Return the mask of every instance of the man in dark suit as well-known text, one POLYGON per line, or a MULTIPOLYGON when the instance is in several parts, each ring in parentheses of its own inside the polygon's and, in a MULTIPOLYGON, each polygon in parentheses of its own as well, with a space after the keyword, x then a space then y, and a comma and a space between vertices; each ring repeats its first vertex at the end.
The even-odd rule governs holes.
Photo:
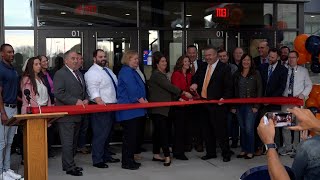
MULTIPOLYGON (((205 58, 208 64, 207 66, 201 66, 193 77, 192 80, 191 91, 197 90, 200 95, 202 99, 213 100, 221 100, 232 97, 232 84, 230 68, 225 64, 219 61, 218 62, 217 52, 215 48, 209 47, 205 49, 205 58)), ((219 145, 222 150, 223 161, 226 162, 230 161, 231 154, 229 145, 228 141, 227 128, 227 106, 223 104, 205 104, 202 108, 202 113, 204 122, 204 126, 206 149, 207 154, 200 159, 206 160, 217 157, 216 152, 216 140, 218 141, 219 145)))
MULTIPOLYGON (((198 115, 201 111, 201 106, 199 105, 192 105, 191 112, 190 111, 192 121, 189 122, 191 123, 187 125, 188 129, 187 131, 192 133, 186 138, 186 151, 191 151, 192 149, 192 144, 194 144, 194 147, 197 152, 202 152, 204 151, 203 144, 203 136, 202 119, 199 119, 198 115)), ((191 62, 190 61, 191 72, 193 76, 197 70, 203 65, 206 65, 206 62, 203 62, 201 58, 197 60, 198 56, 198 54, 197 47, 193 45, 188 45, 186 54, 189 58, 191 62)))
POLYGON ((259 53, 259 56, 255 57, 254 60, 255 65, 256 69, 260 71, 262 63, 263 64, 269 63, 269 56, 268 58, 269 49, 270 49, 267 41, 261 41, 258 46, 257 48, 259 53))
MULTIPOLYGON (((83 106, 88 104, 88 96, 86 92, 86 88, 84 79, 82 74, 78 70, 79 66, 78 57, 77 53, 73 51, 67 51, 64 56, 64 60, 65 64, 61 69, 57 71, 54 77, 54 93, 56 100, 56 105, 79 105, 83 106)), ((68 116, 61 118, 57 121, 62 147, 62 167, 64 171, 68 174, 75 176, 82 176, 82 168, 76 166, 74 158, 76 151, 81 119, 81 115, 76 115, 72 116, 68 116)))

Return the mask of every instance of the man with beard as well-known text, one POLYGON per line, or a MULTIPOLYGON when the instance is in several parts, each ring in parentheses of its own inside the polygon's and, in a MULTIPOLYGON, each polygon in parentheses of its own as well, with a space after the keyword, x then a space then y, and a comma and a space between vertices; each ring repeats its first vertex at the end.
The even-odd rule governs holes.
POLYGON ((280 58, 282 66, 283 65, 286 67, 288 67, 288 57, 290 50, 290 48, 286 46, 282 46, 280 49, 281 54, 280 58))
MULTIPOLYGON (((117 103, 117 98, 116 94, 118 81, 116 75, 108 68, 106 66, 107 61, 106 54, 102 49, 98 49, 93 52, 93 57, 94 63, 85 75, 85 80, 90 98, 90 102, 94 104, 104 105, 117 103)), ((112 158, 108 150, 109 140, 110 133, 115 119, 115 115, 114 112, 102 112, 91 114, 91 124, 93 133, 92 140, 92 156, 93 166, 99 168, 108 168, 108 165, 105 163, 115 163, 121 161, 118 159, 112 158)))

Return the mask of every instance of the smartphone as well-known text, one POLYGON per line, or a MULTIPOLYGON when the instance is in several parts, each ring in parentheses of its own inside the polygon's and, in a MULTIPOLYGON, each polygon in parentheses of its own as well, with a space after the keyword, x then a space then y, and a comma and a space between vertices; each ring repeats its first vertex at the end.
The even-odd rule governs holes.
POLYGON ((293 120, 292 113, 286 112, 268 112, 267 111, 266 116, 269 120, 272 119, 275 125, 275 127, 280 127, 295 126, 295 121, 293 120))

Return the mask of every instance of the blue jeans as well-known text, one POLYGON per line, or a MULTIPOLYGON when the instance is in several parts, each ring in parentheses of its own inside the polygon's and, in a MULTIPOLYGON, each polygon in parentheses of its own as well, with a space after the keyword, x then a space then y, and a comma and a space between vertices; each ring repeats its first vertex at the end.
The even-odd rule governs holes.
POLYGON ((237 111, 237 117, 239 122, 240 130, 240 144, 242 151, 243 152, 250 153, 254 153, 254 135, 255 121, 257 114, 252 112, 252 105, 240 105, 237 111))
MULTIPOLYGON (((1 173, 10 169, 10 161, 11 151, 11 147, 15 133, 17 129, 17 126, 5 126, 0 123, 0 167, 1 173)), ((4 107, 5 109, 5 111, 9 119, 15 115, 17 114, 17 108, 4 107)))
POLYGON ((91 123, 93 136, 92 137, 92 156, 93 164, 102 163, 100 162, 105 162, 111 158, 111 156, 108 150, 110 133, 115 119, 114 112, 103 112, 101 113, 95 113, 91 114, 91 123))

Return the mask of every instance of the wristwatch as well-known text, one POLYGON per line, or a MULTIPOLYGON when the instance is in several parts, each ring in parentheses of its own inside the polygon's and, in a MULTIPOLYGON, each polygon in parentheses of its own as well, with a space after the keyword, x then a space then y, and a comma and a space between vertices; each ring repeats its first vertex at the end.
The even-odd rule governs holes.
POLYGON ((277 149, 277 145, 274 143, 270 144, 265 144, 266 151, 267 151, 272 148, 277 149))

